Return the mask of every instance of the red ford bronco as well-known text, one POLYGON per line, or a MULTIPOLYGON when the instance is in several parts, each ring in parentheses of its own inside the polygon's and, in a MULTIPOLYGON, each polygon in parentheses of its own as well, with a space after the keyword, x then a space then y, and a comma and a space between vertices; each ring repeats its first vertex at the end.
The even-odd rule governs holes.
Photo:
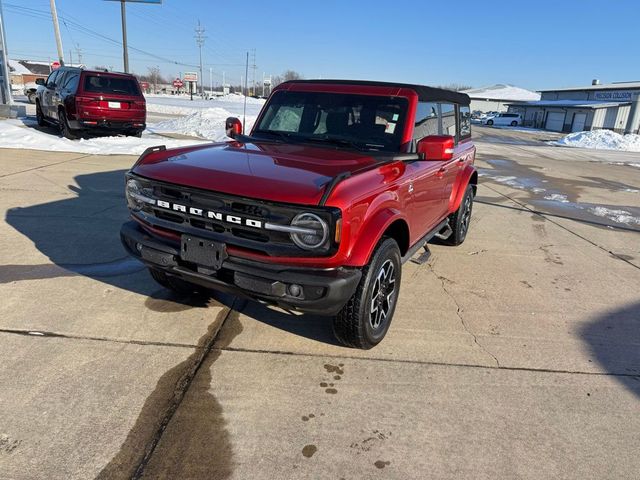
POLYGON ((402 264, 412 258, 421 264, 428 256, 427 241, 436 236, 450 245, 461 245, 467 234, 477 182, 474 166, 475 148, 471 140, 469 96, 451 91, 415 85, 359 81, 310 80, 285 82, 274 89, 249 135, 242 135, 239 119, 227 119, 228 142, 173 149, 154 147, 145 151, 126 176, 126 195, 132 219, 122 226, 121 236, 125 249, 147 265, 153 278, 167 288, 186 293, 204 287, 235 293, 292 310, 333 316, 336 339, 351 347, 370 348, 381 342, 390 325, 399 296, 402 264))

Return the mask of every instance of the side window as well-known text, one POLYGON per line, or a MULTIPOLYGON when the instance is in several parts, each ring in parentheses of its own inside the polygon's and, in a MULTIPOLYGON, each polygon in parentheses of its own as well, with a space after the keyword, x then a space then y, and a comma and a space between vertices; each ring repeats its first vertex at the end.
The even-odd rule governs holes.
POLYGON ((461 105, 459 108, 459 123, 460 139, 465 139, 471 136, 471 114, 469 106, 461 105))
POLYGON ((450 135, 457 139, 456 116, 456 108, 454 104, 448 103, 440 103, 442 119, 442 135, 450 135))
POLYGON ((413 136, 414 140, 419 140, 427 136, 440 134, 439 113, 438 104, 433 102, 419 102, 417 107, 415 124, 413 136))
POLYGON ((76 91, 79 83, 79 74, 75 73, 72 73, 68 75, 68 76, 63 87, 68 90, 74 92, 76 91))
POLYGON ((59 73, 58 69, 50 74, 47 80, 46 85, 47 88, 52 88, 55 83, 57 77, 59 73))

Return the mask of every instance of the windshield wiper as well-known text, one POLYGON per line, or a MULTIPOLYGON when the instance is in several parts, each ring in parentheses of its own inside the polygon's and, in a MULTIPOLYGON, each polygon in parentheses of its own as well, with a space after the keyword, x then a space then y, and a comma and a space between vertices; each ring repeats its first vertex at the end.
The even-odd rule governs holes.
POLYGON ((292 135, 291 133, 274 130, 257 130, 253 132, 254 136, 258 134, 265 134, 279 139, 285 141, 291 141, 292 139, 292 135))
POLYGON ((349 140, 332 137, 325 136, 323 137, 306 137, 301 140, 304 141, 323 143, 332 144, 332 145, 355 148, 360 151, 365 151, 366 149, 362 144, 349 140))

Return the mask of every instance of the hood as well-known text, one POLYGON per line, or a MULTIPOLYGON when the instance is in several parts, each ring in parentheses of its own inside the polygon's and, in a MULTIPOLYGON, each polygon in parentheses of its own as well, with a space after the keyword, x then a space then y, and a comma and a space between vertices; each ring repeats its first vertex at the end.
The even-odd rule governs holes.
POLYGON ((338 174, 350 172, 375 163, 376 159, 364 153, 298 144, 268 143, 255 144, 251 143, 229 142, 230 143, 185 149, 167 150, 151 154, 134 167, 133 172, 144 177, 169 183, 267 201, 315 205, 319 203, 327 183, 338 174))

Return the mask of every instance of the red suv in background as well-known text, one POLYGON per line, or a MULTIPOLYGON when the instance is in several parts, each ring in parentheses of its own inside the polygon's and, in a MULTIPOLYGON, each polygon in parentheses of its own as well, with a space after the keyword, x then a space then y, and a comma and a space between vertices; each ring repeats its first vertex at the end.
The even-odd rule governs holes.
POLYGON ((46 81, 41 79, 35 81, 39 85, 36 95, 36 115, 39 126, 50 124, 58 126, 64 137, 74 139, 87 132, 106 132, 140 137, 146 125, 146 102, 136 78, 131 74, 87 70, 70 67, 61 67, 50 74, 46 81))

